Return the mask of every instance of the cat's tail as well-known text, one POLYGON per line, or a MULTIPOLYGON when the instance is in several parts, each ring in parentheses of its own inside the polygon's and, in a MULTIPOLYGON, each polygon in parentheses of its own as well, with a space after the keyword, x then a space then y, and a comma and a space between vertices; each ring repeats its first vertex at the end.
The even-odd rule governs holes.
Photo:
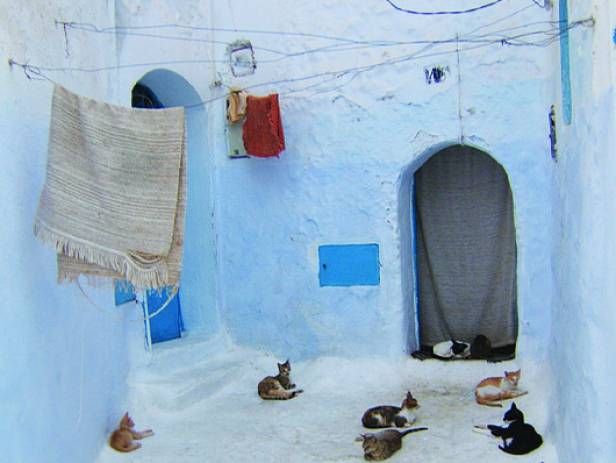
POLYGON ((418 428, 414 428, 403 431, 400 431, 400 436, 403 437, 408 434, 420 431, 428 430, 428 428, 426 427, 420 427, 418 428))
POLYGON ((486 406, 495 407, 501 407, 502 409, 502 404, 494 402, 484 401, 477 401, 478 404, 486 406))

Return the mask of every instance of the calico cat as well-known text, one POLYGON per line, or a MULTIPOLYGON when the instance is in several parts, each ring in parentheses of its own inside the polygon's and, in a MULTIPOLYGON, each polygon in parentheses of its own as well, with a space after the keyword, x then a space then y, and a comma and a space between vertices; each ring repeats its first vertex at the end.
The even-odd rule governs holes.
POLYGON ((373 407, 367 410, 362 417, 362 423, 364 427, 369 428, 404 427, 410 426, 418 420, 415 411, 419 406, 417 400, 412 395, 409 390, 400 407, 386 405, 373 407))
POLYGON ((483 379, 475 388, 475 394, 476 402, 481 405, 493 406, 502 408, 502 404, 496 402, 513 398, 527 394, 527 391, 517 390, 518 382, 522 371, 518 370, 514 372, 505 372, 504 377, 491 377, 483 379))
POLYGON ((419 431, 427 430, 428 428, 422 427, 420 428, 414 428, 403 431, 389 429, 375 433, 362 434, 355 440, 362 441, 365 460, 372 461, 377 461, 384 460, 390 457, 402 447, 402 438, 407 434, 419 431))
POLYGON ((292 390, 296 388, 296 385, 291 382, 290 376, 291 366, 288 359, 286 362, 278 365, 279 374, 275 377, 269 376, 260 381, 258 385, 258 394, 262 399, 271 400, 283 400, 292 399, 304 391, 300 389, 292 390))
POLYGON ((541 446, 543 441, 541 435, 536 432, 533 426, 524 422, 524 415, 516 406, 515 401, 504 415, 503 421, 510 424, 506 427, 502 427, 494 425, 487 425, 488 428, 494 436, 503 438, 503 446, 499 445, 500 449, 507 453, 518 455, 527 454, 541 446))
POLYGON ((135 442, 133 440, 140 440, 144 438, 152 436, 155 433, 150 429, 139 432, 134 429, 134 422, 127 412, 126 412, 120 421, 119 426, 111 435, 109 439, 109 445, 114 449, 121 452, 130 452, 136 450, 141 447, 141 443, 135 442))

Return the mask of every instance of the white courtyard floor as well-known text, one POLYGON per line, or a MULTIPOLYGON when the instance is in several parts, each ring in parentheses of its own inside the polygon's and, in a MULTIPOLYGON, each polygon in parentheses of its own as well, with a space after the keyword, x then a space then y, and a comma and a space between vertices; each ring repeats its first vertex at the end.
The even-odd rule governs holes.
POLYGON ((499 440, 473 431, 473 424, 500 423, 509 401, 503 409, 480 406, 474 403, 473 388, 482 377, 500 375, 506 369, 518 369, 515 361, 492 364, 477 361, 459 362, 421 361, 404 357, 396 361, 377 358, 345 359, 328 357, 292 363, 292 380, 306 392, 295 399, 287 401, 262 401, 256 393, 257 384, 264 376, 276 374, 276 361, 283 361, 265 353, 239 348, 225 348, 213 342, 185 339, 156 345, 148 364, 134 369, 129 378, 130 394, 126 402, 138 429, 152 428, 156 435, 142 441, 143 448, 124 455, 104 447, 97 463, 182 463, 231 462, 235 463, 280 462, 291 463, 356 462, 363 461, 362 445, 354 440, 364 430, 359 419, 368 407, 384 404, 399 405, 408 389, 420 402, 418 426, 425 426, 430 430, 405 436, 402 450, 386 461, 393 462, 443 463, 508 462, 558 463, 547 425, 549 390, 542 366, 523 364, 521 388, 530 390, 528 395, 518 398, 516 404, 544 438, 544 446, 527 456, 510 456, 498 449, 499 440))

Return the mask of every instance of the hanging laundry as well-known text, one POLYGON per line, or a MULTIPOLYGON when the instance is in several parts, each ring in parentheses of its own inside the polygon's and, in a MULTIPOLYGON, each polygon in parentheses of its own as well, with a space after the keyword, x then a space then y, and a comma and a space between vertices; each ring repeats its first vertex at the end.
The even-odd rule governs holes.
POLYGON ((230 93, 227 99, 227 117, 230 123, 236 123, 242 120, 246 113, 247 101, 248 93, 244 91, 237 89, 231 89, 230 93))
POLYGON ((243 140, 246 151, 249 155, 259 157, 267 157, 278 156, 285 148, 284 137, 279 105, 278 94, 274 94, 263 97, 248 96, 247 100, 246 119, 243 126, 243 140))
POLYGON ((128 280, 136 289, 157 288, 179 284, 183 245, 186 188, 185 125, 183 108, 146 111, 111 105, 76 95, 57 85, 54 89, 46 177, 35 220, 34 232, 39 239, 55 248, 58 254, 58 279, 72 281, 82 274, 93 277, 108 277, 128 280))

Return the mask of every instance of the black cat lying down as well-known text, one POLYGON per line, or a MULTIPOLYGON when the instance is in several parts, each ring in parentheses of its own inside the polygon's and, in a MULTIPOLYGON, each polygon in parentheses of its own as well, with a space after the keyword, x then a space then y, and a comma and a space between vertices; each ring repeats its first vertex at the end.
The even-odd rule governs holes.
POLYGON ((509 454, 521 455, 529 453, 541 446, 543 441, 541 435, 536 432, 533 426, 524 422, 524 414, 519 410, 514 402, 504 416, 502 420, 509 424, 505 427, 493 425, 481 426, 475 426, 480 429, 488 429, 493 436, 500 437, 503 441, 503 445, 499 445, 500 449, 509 454))

